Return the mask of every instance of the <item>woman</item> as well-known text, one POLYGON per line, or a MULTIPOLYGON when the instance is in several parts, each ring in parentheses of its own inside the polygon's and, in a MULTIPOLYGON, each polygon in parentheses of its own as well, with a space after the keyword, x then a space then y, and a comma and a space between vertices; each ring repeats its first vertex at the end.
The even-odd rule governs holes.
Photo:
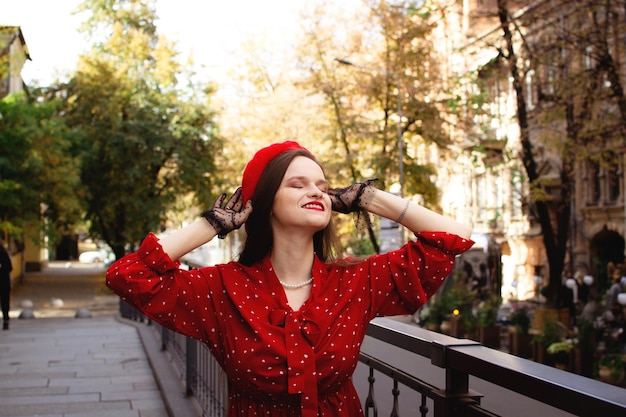
POLYGON ((229 416, 356 416, 364 414, 350 377, 358 362, 359 350, 369 321, 377 316, 414 313, 437 290, 453 266, 455 255, 471 248, 470 228, 389 193, 375 189, 367 182, 340 189, 330 189, 320 164, 310 152, 295 142, 283 142, 259 150, 244 170, 241 186, 223 207, 224 195, 197 222, 159 240, 151 233, 137 251, 117 261, 107 272, 107 283, 121 297, 164 326, 205 342, 227 374, 230 382, 229 416), (331 220, 331 210, 347 213, 363 210, 395 220, 416 233, 416 240, 393 252, 349 263, 333 260, 336 250, 331 220), (178 269, 178 258, 217 236, 223 236, 245 224, 247 237, 238 261, 190 271, 178 269))

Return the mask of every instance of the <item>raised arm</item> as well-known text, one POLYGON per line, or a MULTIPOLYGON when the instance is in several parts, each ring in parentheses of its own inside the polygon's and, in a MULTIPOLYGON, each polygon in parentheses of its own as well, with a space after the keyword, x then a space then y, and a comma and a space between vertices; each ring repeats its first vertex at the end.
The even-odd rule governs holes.
POLYGON ((458 222, 452 218, 444 216, 428 209, 411 201, 381 190, 376 190, 371 200, 365 209, 374 214, 396 221, 415 233, 426 231, 438 231, 451 233, 464 238, 470 238, 471 230, 468 226, 458 222))
POLYGON ((172 260, 176 260, 198 247, 212 240, 215 236, 224 237, 233 230, 238 229, 244 224, 252 210, 250 201, 243 207, 241 196, 241 190, 239 187, 235 192, 228 200, 225 205, 226 194, 222 194, 215 203, 213 208, 202 213, 202 217, 191 224, 172 233, 160 239, 161 246, 165 252, 169 255, 172 260))
POLYGON ((377 189, 371 185, 373 181, 367 181, 344 188, 334 188, 329 191, 334 210, 344 213, 348 213, 363 209, 374 214, 396 221, 415 233, 426 231, 437 231, 451 233, 467 239, 471 234, 471 228, 448 217, 439 214, 408 200, 387 192, 377 189))
POLYGON ((177 230, 172 233, 160 238, 159 241, 163 249, 169 256, 172 260, 176 260, 195 249, 213 239, 217 234, 216 230, 204 219, 200 218, 189 225, 177 230))

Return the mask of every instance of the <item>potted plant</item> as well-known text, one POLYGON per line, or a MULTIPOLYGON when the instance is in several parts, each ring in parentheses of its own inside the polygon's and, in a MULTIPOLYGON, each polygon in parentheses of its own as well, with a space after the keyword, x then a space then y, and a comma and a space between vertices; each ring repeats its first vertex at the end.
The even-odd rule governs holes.
POLYGON ((497 318, 500 301, 499 297, 494 297, 494 298, 483 301, 478 305, 476 316, 478 341, 485 346, 496 349, 500 349, 500 328, 497 324, 497 318))
POLYGON ((468 317, 471 313, 471 293, 459 284, 453 286, 442 291, 430 300, 428 304, 428 312, 425 318, 426 326, 429 330, 438 331, 456 337, 462 337, 467 329, 465 325, 468 317))
POLYGON ((608 353, 601 357, 598 364, 598 374, 601 381, 614 385, 620 385, 624 379, 625 367, 623 359, 623 355, 616 353, 608 353))
POLYGON ((554 366, 559 369, 566 370, 568 366, 570 358, 570 353, 573 348, 573 344, 568 341, 561 341, 550 344, 547 348, 547 352, 550 356, 554 362, 554 366))
POLYGON ((578 317, 577 320, 576 333, 574 341, 574 351, 573 370, 578 374, 587 377, 592 377, 593 373, 593 356, 596 346, 596 333, 592 322, 582 317, 578 317))
POLYGON ((521 334, 528 334, 529 332, 531 321, 529 309, 527 306, 520 306, 515 308, 511 316, 511 323, 513 326, 516 333, 521 334))
POLYGON ((451 288, 447 295, 446 303, 450 314, 450 320, 451 324, 450 335, 454 337, 461 338, 469 334, 473 333, 475 326, 474 316, 472 310, 474 298, 474 294, 467 289, 465 285, 456 285, 451 288))
POLYGON ((530 310, 528 306, 524 305, 520 305, 515 308, 511 316, 510 322, 512 326, 511 333, 511 353, 514 355, 526 358, 530 357, 532 353, 532 349, 531 345, 532 341, 532 337, 529 333, 531 323, 530 310))
POLYGON ((554 343, 562 341, 566 333, 557 320, 550 318, 543 322, 540 330, 533 338, 533 359, 537 362, 542 363, 546 363, 546 358, 547 348, 554 343))
POLYGON ((440 299, 432 298, 426 306, 425 316, 424 320, 425 326, 428 330, 439 332, 441 330, 440 327, 442 323, 446 317, 445 309, 440 299))

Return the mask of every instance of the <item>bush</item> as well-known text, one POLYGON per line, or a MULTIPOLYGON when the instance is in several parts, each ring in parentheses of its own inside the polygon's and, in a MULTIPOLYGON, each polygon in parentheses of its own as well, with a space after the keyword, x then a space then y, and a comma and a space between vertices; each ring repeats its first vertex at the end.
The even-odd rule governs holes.
POLYGON ((481 302, 478 306, 477 316, 476 316, 478 325, 481 327, 491 327, 495 326, 497 321, 498 309, 500 305, 500 299, 496 297, 481 302))
POLYGON ((611 369, 611 375, 618 376, 625 371, 625 365, 623 361, 623 356, 620 354, 606 354, 601 357, 598 363, 600 367, 606 367, 611 369))
POLYGON ((586 319, 581 317, 579 317, 577 321, 577 331, 576 340, 575 344, 577 349, 588 352, 595 350, 595 330, 593 326, 593 323, 586 319))
POLYGON ((531 319, 529 313, 529 308, 526 306, 521 306, 515 309, 511 317, 511 323, 519 334, 528 334, 530 327, 531 323, 531 319))
POLYGON ((555 343, 562 342, 563 336, 560 323, 556 320, 552 319, 548 319, 544 321, 543 326, 539 334, 534 337, 534 340, 543 346, 548 347, 555 343))

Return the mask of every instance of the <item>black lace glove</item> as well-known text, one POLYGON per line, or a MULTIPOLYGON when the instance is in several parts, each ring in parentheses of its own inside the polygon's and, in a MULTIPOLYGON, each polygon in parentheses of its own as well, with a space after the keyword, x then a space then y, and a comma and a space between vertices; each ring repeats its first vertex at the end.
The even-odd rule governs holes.
POLYGON ((372 185, 377 182, 377 179, 369 179, 364 182, 356 183, 350 186, 343 188, 332 188, 327 191, 329 195, 332 203, 332 209, 335 211, 346 214, 356 212, 366 208, 369 203, 372 199, 376 190, 372 185))
POLYGON ((212 209, 203 212, 202 215, 211 225, 217 231, 219 239, 224 239, 228 233, 239 228, 244 224, 252 210, 250 201, 243 207, 241 191, 241 187, 239 187, 228 200, 224 206, 223 204, 228 194, 222 194, 216 201, 212 209))

